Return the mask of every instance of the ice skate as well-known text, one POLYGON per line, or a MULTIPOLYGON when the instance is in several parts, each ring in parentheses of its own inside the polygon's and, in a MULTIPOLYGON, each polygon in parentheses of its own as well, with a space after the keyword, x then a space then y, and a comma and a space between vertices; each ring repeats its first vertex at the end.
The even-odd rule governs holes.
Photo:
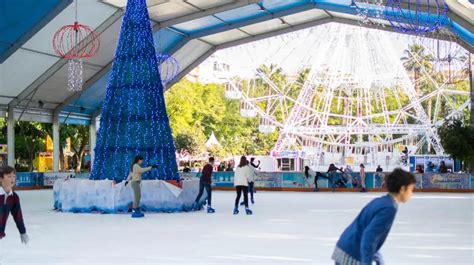
POLYGON ((144 217, 144 214, 139 210, 141 209, 135 208, 137 209, 133 209, 132 214, 132 218, 139 218, 144 217))

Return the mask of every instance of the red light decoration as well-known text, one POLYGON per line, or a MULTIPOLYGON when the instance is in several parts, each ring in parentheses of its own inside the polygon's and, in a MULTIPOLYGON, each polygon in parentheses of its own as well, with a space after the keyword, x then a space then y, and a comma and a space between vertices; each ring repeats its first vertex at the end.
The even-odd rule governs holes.
POLYGON ((56 53, 63 58, 69 59, 82 58, 89 58, 94 56, 99 50, 100 44, 98 36, 94 30, 90 26, 80 24, 76 22, 71 25, 66 25, 62 27, 54 34, 53 41, 53 48, 56 53))
MULTIPOLYGON (((98 36, 94 30, 90 26, 79 24, 76 20, 75 24, 62 26, 53 36, 53 50, 62 58, 69 59, 68 64, 68 90, 75 92, 82 90, 83 80, 83 72, 82 59, 92 57, 99 51, 100 44, 98 36)), ((76 10, 77 12, 77 5, 76 10)))

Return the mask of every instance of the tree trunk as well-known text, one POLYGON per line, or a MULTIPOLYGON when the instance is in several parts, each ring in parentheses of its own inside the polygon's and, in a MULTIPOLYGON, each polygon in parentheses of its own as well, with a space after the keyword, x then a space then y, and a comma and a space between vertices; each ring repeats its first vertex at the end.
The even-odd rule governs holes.
POLYGON ((414 84, 416 92, 418 97, 420 96, 420 89, 418 80, 419 74, 419 70, 414 70, 414 80, 415 78, 414 84))
POLYGON ((60 162, 59 167, 59 171, 65 171, 64 164, 64 154, 63 149, 61 144, 60 143, 59 154, 60 154, 59 157, 60 162))
MULTIPOLYGON (((80 154, 76 154, 77 161, 77 165, 75 170, 76 172, 80 172, 81 171, 82 163, 84 155, 84 151, 82 150, 78 153, 80 154)), ((81 149, 83 149, 82 147, 81 149)))
POLYGON ((430 98, 428 102, 427 113, 429 121, 432 122, 432 98, 430 98))
POLYGON ((32 142, 26 141, 24 142, 27 142, 26 147, 28 155, 27 160, 28 158, 28 171, 31 172, 33 168, 34 150, 34 144, 32 142))
POLYGON ((31 152, 28 148, 28 172, 32 172, 33 170, 33 166, 34 154, 34 150, 31 150, 31 152))

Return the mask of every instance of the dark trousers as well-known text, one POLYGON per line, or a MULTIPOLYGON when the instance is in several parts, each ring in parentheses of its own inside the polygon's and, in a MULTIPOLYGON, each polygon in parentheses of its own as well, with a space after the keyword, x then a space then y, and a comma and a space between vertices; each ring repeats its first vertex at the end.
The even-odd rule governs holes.
POLYGON ((332 171, 328 173, 328 177, 330 186, 332 189, 332 191, 335 191, 336 187, 336 178, 337 176, 335 171, 332 171))
POLYGON ((254 182, 249 182, 249 184, 248 189, 251 196, 251 201, 255 200, 254 199, 254 182))
POLYGON ((205 187, 207 193, 208 199, 207 197, 208 202, 208 206, 211 206, 212 195, 211 184, 200 182, 199 194, 198 195, 195 201, 195 202, 199 202, 200 199, 203 193, 205 187))
POLYGON ((326 179, 328 179, 329 184, 328 185, 329 187, 333 186, 331 184, 331 180, 329 176, 325 176, 325 175, 319 172, 316 172, 315 178, 314 181, 315 186, 315 190, 318 190, 319 189, 317 181, 318 181, 320 177, 326 179))
POLYGON ((243 192, 244 198, 244 204, 247 209, 248 207, 248 187, 246 186, 236 186, 236 190, 237 196, 235 202, 235 208, 238 208, 239 200, 240 202, 241 195, 243 192))

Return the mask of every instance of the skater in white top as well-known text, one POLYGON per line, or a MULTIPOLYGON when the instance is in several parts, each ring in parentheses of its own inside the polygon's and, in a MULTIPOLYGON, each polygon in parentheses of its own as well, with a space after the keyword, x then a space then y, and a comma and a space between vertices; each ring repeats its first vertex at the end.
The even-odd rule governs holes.
POLYGON ((238 214, 239 212, 238 208, 241 195, 243 192, 244 198, 244 202, 246 209, 246 214, 249 215, 253 213, 248 207, 248 185, 249 179, 253 178, 253 172, 249 166, 246 157, 242 155, 239 165, 235 168, 234 181, 234 185, 236 189, 237 196, 235 202, 234 214, 238 214))
MULTIPOLYGON (((250 201, 253 205, 255 203, 254 198, 254 192, 255 190, 254 185, 256 177, 259 173, 257 169, 259 167, 260 163, 260 161, 258 161, 258 165, 254 163, 254 158, 251 158, 250 163, 247 159, 247 165, 248 165, 251 172, 250 176, 248 179, 248 191, 250 194, 250 201)), ((240 204, 241 206, 244 205, 244 201, 243 200, 240 204)))
POLYGON ((143 162, 144 158, 138 154, 134 159, 133 163, 132 163, 130 172, 125 182, 125 187, 131 180, 131 186, 134 194, 134 198, 132 208, 132 217, 137 218, 144 217, 144 215, 140 208, 141 192, 141 186, 142 174, 151 170, 154 168, 157 168, 157 165, 153 165, 148 167, 142 167, 143 162))

